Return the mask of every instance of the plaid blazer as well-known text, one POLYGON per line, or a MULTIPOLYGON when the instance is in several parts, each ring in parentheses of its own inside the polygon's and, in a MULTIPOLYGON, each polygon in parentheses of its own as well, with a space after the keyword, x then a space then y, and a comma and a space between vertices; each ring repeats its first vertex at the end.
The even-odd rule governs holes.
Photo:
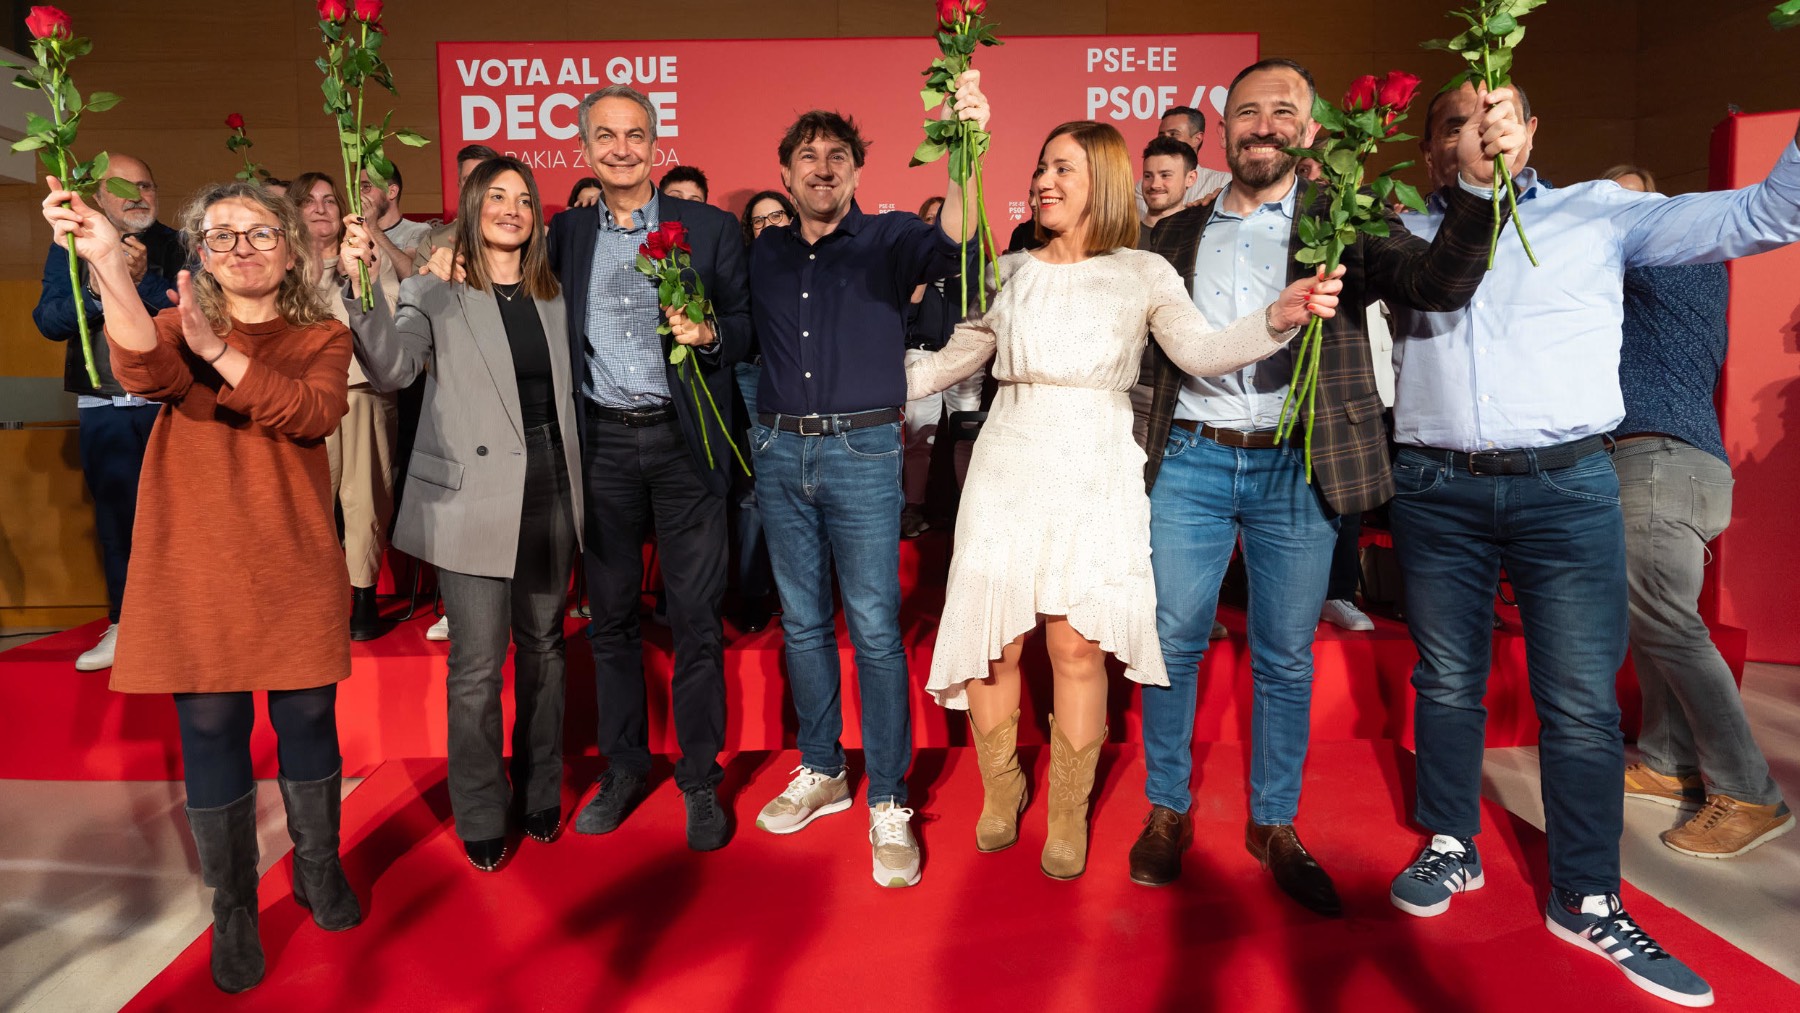
MULTIPOLYGON (((1389 237, 1360 236, 1343 258, 1347 268, 1338 314, 1324 323, 1312 453, 1314 474, 1326 502, 1339 514, 1354 514, 1379 506, 1393 495, 1386 429, 1366 332, 1365 307, 1379 300, 1423 311, 1453 311, 1467 305, 1484 278, 1492 219, 1490 202, 1458 188, 1449 188, 1447 216, 1431 244, 1405 230, 1401 217, 1388 214, 1389 237)), ((1146 485, 1154 486, 1185 375, 1152 340, 1150 369, 1153 393, 1146 440, 1146 485)), ((1212 214, 1211 204, 1176 213, 1145 232, 1139 246, 1168 258, 1191 292, 1201 236, 1212 214)), ((1304 179, 1295 206, 1322 211, 1326 197, 1304 179)), ((1290 259, 1288 282, 1308 276, 1311 268, 1290 259)), ((1297 234, 1298 213, 1290 250, 1303 248, 1297 234)))

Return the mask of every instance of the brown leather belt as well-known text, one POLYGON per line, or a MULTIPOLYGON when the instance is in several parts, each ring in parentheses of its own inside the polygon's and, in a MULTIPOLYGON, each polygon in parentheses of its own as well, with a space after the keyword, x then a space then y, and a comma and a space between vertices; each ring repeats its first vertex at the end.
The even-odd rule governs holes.
POLYGON ((1176 419, 1171 422, 1174 427, 1183 429, 1222 445, 1236 448, 1263 449, 1275 448, 1281 445, 1274 430, 1252 431, 1248 432, 1228 429, 1221 429, 1191 420, 1176 419))

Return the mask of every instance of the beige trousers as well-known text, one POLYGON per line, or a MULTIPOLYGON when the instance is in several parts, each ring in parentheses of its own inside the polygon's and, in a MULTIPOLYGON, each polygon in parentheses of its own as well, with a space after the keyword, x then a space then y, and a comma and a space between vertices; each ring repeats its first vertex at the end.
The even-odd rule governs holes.
POLYGON ((353 587, 375 587, 394 509, 393 447, 397 440, 397 403, 394 395, 375 392, 366 385, 355 385, 348 389, 348 408, 338 430, 326 438, 333 489, 344 518, 344 541, 346 561, 353 587))

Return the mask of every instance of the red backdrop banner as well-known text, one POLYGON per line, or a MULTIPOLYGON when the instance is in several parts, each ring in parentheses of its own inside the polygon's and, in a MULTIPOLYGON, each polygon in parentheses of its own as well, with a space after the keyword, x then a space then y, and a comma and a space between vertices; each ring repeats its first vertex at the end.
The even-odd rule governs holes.
MULTIPOLYGON (((923 69, 938 55, 935 42, 923 34, 916 38, 584 42, 453 42, 438 44, 439 134, 447 214, 453 212, 456 150, 480 142, 532 164, 545 204, 560 208, 576 180, 591 174, 582 163, 574 112, 581 97, 611 83, 631 84, 657 104, 662 130, 653 178, 677 164, 696 166, 708 174, 712 203, 737 213, 752 192, 779 187, 777 141, 797 114, 813 108, 834 109, 855 117, 871 142, 857 201, 865 211, 912 210, 947 187, 944 162, 909 170, 910 155, 921 139, 923 69)), ((1201 164, 1225 168, 1217 143, 1217 118, 1230 78, 1258 57, 1258 37, 1252 34, 1147 36, 1018 37, 975 57, 994 110, 992 151, 985 167, 988 211, 997 228, 1026 218, 1025 195, 1040 143, 1058 122, 1091 118, 1115 124, 1135 151, 1149 141, 1164 108, 1190 104, 1207 114, 1208 133, 1201 164)))

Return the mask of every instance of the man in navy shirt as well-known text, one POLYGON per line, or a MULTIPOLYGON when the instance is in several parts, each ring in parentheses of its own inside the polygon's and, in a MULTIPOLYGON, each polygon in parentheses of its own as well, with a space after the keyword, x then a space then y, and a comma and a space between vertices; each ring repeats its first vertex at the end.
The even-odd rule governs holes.
MULTIPOLYGON (((756 825, 770 833, 794 833, 819 816, 848 809, 852 803, 841 744, 840 677, 830 577, 835 565, 860 682, 874 880, 882 886, 911 886, 920 878, 919 849, 910 831, 905 776, 910 763, 910 683, 899 623, 898 541, 901 506, 901 407, 906 400, 904 361, 907 311, 914 288, 956 271, 965 224, 959 190, 949 191, 939 229, 906 212, 866 216, 853 200, 867 145, 853 120, 817 109, 798 118, 778 146, 784 185, 794 198, 799 220, 787 226, 766 228, 751 247, 750 264, 753 321, 764 362, 750 437, 765 528, 782 603, 788 673, 798 718, 802 765, 786 790, 761 810, 756 825)), ((986 127, 987 106, 973 70, 958 81, 955 114, 986 127)))

